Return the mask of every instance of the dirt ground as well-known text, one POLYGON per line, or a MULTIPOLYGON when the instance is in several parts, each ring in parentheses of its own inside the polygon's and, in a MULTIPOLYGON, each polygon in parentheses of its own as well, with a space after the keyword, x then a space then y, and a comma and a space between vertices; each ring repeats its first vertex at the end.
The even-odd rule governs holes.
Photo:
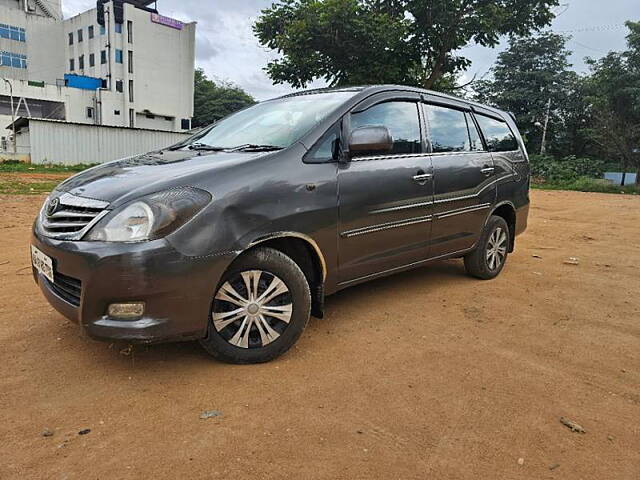
POLYGON ((255 479, 640 479, 640 197, 561 192, 533 192, 530 228, 521 238, 502 276, 489 283, 466 278, 461 261, 447 261, 349 289, 327 299, 327 318, 313 320, 297 347, 275 362, 257 366, 229 366, 209 359, 196 342, 138 348, 127 357, 116 347, 86 339, 79 330, 50 308, 30 277, 28 248, 30 224, 44 197, 0 196, 0 412, 0 479, 250 478, 255 479), (561 415, 583 426, 587 433, 575 433, 559 422, 561 415), (218 410, 223 415, 200 420, 201 412, 218 410), (578 258, 578 266, 563 263, 571 257, 578 258))

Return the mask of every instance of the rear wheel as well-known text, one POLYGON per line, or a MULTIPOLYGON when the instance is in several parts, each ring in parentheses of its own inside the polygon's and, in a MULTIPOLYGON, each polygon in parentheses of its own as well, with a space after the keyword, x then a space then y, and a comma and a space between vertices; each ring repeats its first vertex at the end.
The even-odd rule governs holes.
POLYGON ((233 263, 222 279, 213 299, 207 337, 200 342, 209 354, 225 362, 242 364, 267 362, 281 355, 294 345, 306 327, 310 316, 311 297, 308 282, 298 265, 290 258, 279 251, 269 248, 259 248, 245 254, 233 263))
POLYGON ((477 278, 486 280, 495 278, 500 274, 507 260, 510 241, 510 234, 508 226, 506 222, 502 217, 496 216, 491 216, 484 229, 481 235, 476 249, 464 258, 465 267, 468 274, 477 278))

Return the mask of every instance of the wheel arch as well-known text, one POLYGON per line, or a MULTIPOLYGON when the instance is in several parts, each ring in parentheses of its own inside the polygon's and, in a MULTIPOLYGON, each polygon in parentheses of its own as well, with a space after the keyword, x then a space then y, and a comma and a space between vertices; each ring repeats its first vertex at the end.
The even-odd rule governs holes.
POLYGON ((315 317, 322 318, 324 313, 324 286, 327 274, 327 266, 325 258, 317 242, 307 235, 296 232, 277 232, 260 237, 252 241, 248 246, 239 256, 250 250, 261 247, 271 247, 290 257, 302 270, 308 282, 312 297, 312 313, 315 317))
POLYGON ((504 201, 496 205, 487 219, 494 215, 503 218, 506 222, 509 228, 510 245, 509 246, 509 253, 513 253, 515 246, 515 241, 516 219, 517 214, 515 207, 512 202, 508 201, 504 201))

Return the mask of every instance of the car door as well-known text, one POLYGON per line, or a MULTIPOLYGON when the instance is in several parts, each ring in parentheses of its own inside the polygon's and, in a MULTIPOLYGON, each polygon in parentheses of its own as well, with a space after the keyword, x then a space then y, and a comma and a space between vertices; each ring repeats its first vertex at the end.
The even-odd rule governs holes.
POLYGON ((490 210, 495 203, 496 193, 494 178, 495 169, 491 153, 486 151, 482 141, 475 121, 471 112, 461 107, 430 104, 424 103, 424 107, 432 150, 434 202, 433 212, 432 241, 429 257, 435 258, 469 249, 476 243, 490 210))
POLYGON ((427 258, 432 214, 431 160, 425 152, 423 134, 424 124, 416 95, 415 99, 392 99, 370 105, 363 111, 354 110, 346 120, 347 132, 362 126, 384 126, 389 129, 394 140, 392 151, 386 154, 353 156, 349 162, 340 164, 338 171, 339 213, 339 277, 341 285, 352 283, 362 278, 419 261, 427 258))

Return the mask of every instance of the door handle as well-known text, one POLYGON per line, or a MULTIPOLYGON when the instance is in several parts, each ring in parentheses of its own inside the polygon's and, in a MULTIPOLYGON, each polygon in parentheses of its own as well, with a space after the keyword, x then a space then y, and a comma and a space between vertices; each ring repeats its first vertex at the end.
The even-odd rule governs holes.
POLYGON ((417 182, 418 183, 422 184, 426 182, 432 178, 434 176, 430 173, 424 173, 423 171, 419 171, 414 177, 413 175, 413 180, 417 182))
POLYGON ((496 167, 488 166, 481 169, 481 173, 487 176, 488 176, 494 173, 496 167))

